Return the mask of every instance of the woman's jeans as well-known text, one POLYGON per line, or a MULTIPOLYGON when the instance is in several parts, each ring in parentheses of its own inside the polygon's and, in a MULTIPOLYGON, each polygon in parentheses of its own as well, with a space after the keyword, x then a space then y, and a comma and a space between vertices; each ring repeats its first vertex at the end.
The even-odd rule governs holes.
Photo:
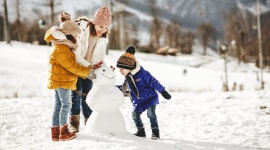
POLYGON ((70 109, 71 101, 71 90, 67 89, 59 88, 54 90, 55 92, 55 104, 53 113, 52 124, 53 127, 58 126, 64 126, 66 123, 67 125, 68 113, 70 109))
POLYGON ((84 118, 89 118, 92 113, 92 111, 86 102, 86 99, 87 95, 92 88, 93 87, 93 83, 92 80, 85 78, 87 79, 84 79, 80 77, 78 77, 78 80, 76 84, 76 89, 74 92, 72 89, 71 93, 71 97, 72 105, 70 111, 70 115, 80 115, 80 111, 82 110, 82 115, 83 113, 84 118))
MULTIPOLYGON (((151 125, 151 129, 159 128, 158 127, 157 117, 155 112, 156 108, 156 105, 154 105, 150 106, 147 110, 147 117, 149 118, 151 125)), ((137 128, 142 128, 144 127, 140 116, 142 113, 143 112, 139 112, 133 111, 132 113, 132 117, 137 128)))

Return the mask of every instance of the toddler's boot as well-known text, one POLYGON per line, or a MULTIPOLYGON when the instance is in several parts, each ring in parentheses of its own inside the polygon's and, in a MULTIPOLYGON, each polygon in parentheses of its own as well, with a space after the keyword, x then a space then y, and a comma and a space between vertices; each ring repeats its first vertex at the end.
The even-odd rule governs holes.
POLYGON ((59 126, 55 127, 51 127, 51 132, 52 140, 55 141, 59 141, 59 126))
POLYGON ((68 129, 68 125, 67 124, 65 125, 60 127, 60 130, 59 141, 66 141, 76 138, 76 134, 74 133, 69 132, 68 129))
POLYGON ((80 115, 71 115, 69 118, 70 127, 69 128, 70 132, 75 133, 79 132, 80 120, 80 115))
POLYGON ((160 138, 159 131, 159 129, 158 128, 154 128, 153 130, 152 128, 152 137, 151 138, 152 140, 156 140, 160 138))
POLYGON ((138 136, 139 137, 146 137, 146 135, 144 127, 140 128, 138 128, 136 133, 134 135, 138 136))

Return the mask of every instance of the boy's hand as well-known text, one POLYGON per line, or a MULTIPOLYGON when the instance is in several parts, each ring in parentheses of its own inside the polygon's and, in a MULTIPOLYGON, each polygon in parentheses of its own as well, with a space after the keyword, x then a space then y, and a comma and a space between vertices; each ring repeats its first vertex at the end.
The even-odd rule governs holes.
POLYGON ((171 95, 165 90, 161 92, 162 96, 166 99, 168 100, 171 99, 171 95))

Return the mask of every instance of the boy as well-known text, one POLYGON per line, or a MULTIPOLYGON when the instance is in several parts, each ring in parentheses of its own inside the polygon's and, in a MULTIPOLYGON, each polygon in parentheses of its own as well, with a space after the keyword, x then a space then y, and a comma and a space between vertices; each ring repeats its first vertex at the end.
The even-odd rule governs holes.
POLYGON ((165 99, 171 99, 171 95, 166 91, 164 86, 163 86, 147 71, 141 66, 137 60, 136 62, 134 55, 136 50, 134 46, 129 46, 126 50, 124 54, 118 59, 117 64, 117 68, 119 68, 121 74, 125 76, 130 90, 131 99, 134 107, 134 109, 132 113, 132 117, 137 128, 137 133, 134 135, 141 137, 146 137, 146 133, 140 116, 146 109, 147 111, 147 116, 150 120, 152 132, 152 139, 160 139, 157 117, 155 112, 156 108, 156 105, 159 103, 157 91, 162 94, 165 99))

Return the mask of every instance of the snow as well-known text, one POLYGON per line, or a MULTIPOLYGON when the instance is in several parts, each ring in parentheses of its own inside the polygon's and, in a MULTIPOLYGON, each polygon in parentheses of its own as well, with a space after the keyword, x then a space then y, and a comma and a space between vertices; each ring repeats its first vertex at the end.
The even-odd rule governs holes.
MULTIPOLYGON (((258 12, 257 11, 257 4, 253 4, 252 6, 247 8, 247 10, 251 12, 252 14, 257 16, 258 12)), ((259 4, 260 14, 261 14, 269 12, 269 8, 267 6, 263 5, 260 3, 259 4)))
MULTIPOLYGON (((40 46, 17 42, 12 42, 11 46, 4 43, 0 42, 0 134, 0 149, 3 150, 59 149, 101 150, 104 149, 117 150, 121 149, 138 150, 177 150, 181 149, 186 150, 241 150, 270 149, 270 101, 269 86, 270 74, 266 71, 264 71, 265 90, 254 90, 258 87, 257 74, 258 68, 251 64, 247 64, 239 66, 233 58, 229 63, 228 74, 229 88, 231 89, 233 82, 237 82, 237 87, 241 84, 244 87, 242 92, 239 87, 236 91, 222 92, 222 80, 224 80, 223 64, 221 58, 214 56, 185 55, 173 56, 159 56, 152 54, 135 53, 135 56, 142 66, 149 71, 163 84, 172 96, 172 100, 165 100, 160 94, 160 103, 157 107, 157 113, 160 130, 161 140, 150 140, 151 134, 150 123, 144 112, 141 116, 146 129, 147 138, 139 138, 132 135, 136 129, 131 117, 132 106, 130 100, 126 97, 124 104, 120 107, 120 111, 123 115, 125 122, 127 133, 120 136, 92 131, 92 133, 84 134, 85 127, 82 123, 77 138, 71 141, 59 142, 55 142, 51 141, 50 134, 51 119, 54 102, 53 91, 46 89, 48 73, 48 58, 51 47, 45 46, 40 46)), ((107 65, 116 65, 116 61, 123 52, 110 50, 108 55, 104 58, 107 65)), ((122 76, 116 68, 116 80, 115 84, 120 84, 123 80, 122 76)))
POLYGON ((125 6, 124 9, 129 12, 133 14, 136 14, 136 16, 141 16, 138 18, 142 21, 152 21, 153 19, 154 18, 150 16, 142 12, 141 12, 138 10, 125 6))

